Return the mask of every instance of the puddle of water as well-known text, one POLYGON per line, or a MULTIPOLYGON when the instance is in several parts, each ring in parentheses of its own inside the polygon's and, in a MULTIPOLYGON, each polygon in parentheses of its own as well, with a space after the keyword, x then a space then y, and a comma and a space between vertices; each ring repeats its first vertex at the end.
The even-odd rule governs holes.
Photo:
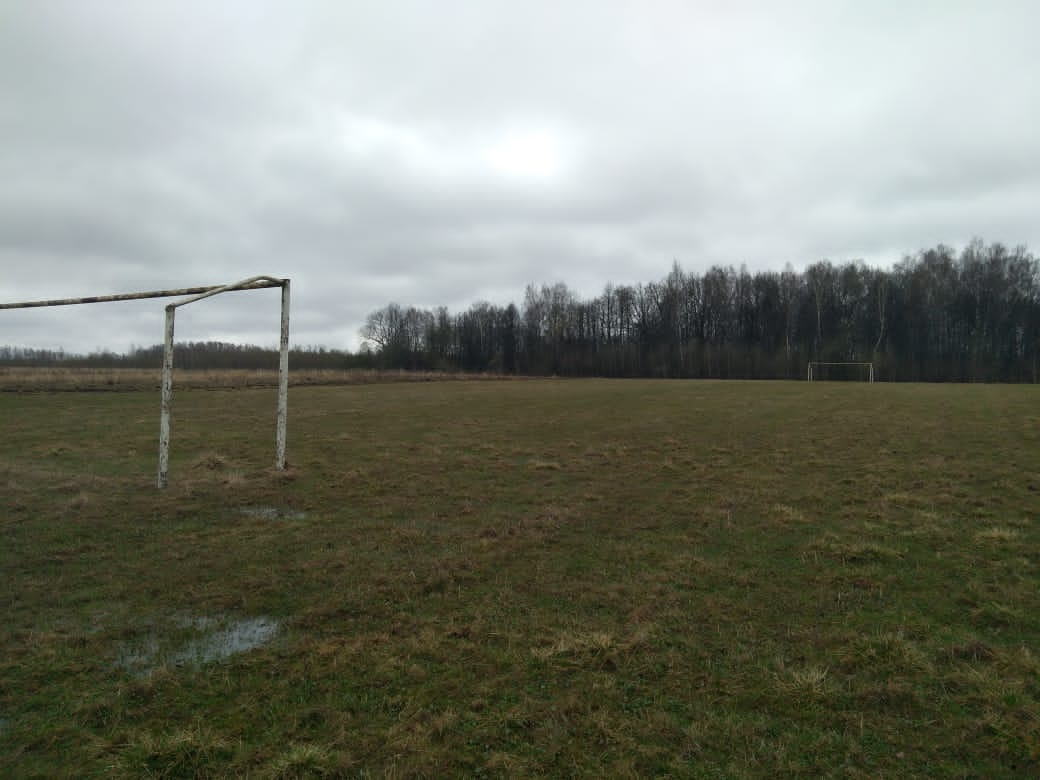
POLYGON ((267 520, 300 520, 306 518, 306 512, 288 509, 268 506, 258 506, 256 507, 244 507, 240 508, 240 513, 247 516, 267 520))
POLYGON ((261 617, 238 621, 199 639, 191 641, 170 656, 170 661, 177 665, 182 665, 195 663, 202 664, 224 659, 236 654, 257 648, 272 639, 278 628, 278 622, 261 617))
POLYGON ((202 635, 177 644, 172 641, 164 641, 156 634, 118 648, 115 666, 126 670, 137 676, 143 677, 149 675, 159 667, 167 664, 180 667, 199 666, 228 658, 234 655, 254 649, 267 643, 277 634, 279 622, 264 616, 228 622, 206 616, 180 617, 172 622, 181 631, 187 630, 201 632, 202 635))

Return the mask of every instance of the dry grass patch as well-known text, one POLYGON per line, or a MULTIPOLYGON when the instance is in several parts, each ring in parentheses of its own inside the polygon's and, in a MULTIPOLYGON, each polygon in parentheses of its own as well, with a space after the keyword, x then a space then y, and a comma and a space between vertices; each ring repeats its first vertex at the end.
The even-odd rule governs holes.
POLYGON ((915 492, 890 492, 885 494, 881 497, 882 502, 893 507, 900 508, 920 509, 932 507, 933 499, 930 493, 926 490, 922 490, 915 492))
POLYGON ((91 502, 90 495, 86 492, 81 490, 72 498, 67 501, 65 505, 66 511, 71 512, 77 512, 86 508, 91 502))
POLYGON ((901 554, 898 550, 878 543, 865 541, 846 541, 835 534, 827 534, 810 543, 806 549, 810 554, 819 555, 851 565, 859 565, 883 562, 900 558, 901 554))
POLYGON ((838 652, 839 668, 843 671, 851 673, 864 672, 874 675, 886 675, 929 674, 932 670, 932 663, 926 651, 919 642, 909 638, 900 631, 886 631, 873 635, 855 637, 838 652))
POLYGON ((532 648, 530 653, 541 660, 547 660, 563 656, 579 659, 589 657, 602 656, 616 648, 615 638, 611 633, 594 631, 595 632, 570 632, 559 636, 545 645, 532 648))
POLYGON ((192 462, 190 468, 194 471, 226 471, 229 467, 230 461, 228 457, 222 454, 213 452, 209 452, 195 457, 192 462))
POLYGON ((784 523, 789 523, 800 524, 805 523, 807 519, 804 513, 794 507, 784 504, 775 504, 773 507, 774 516, 784 523))
POLYGON ((347 762, 332 749, 324 745, 306 744, 293 745, 274 758, 264 776, 276 780, 296 780, 300 778, 325 778, 343 776, 343 772, 349 768, 352 762, 347 762))
POLYGON ((971 641, 946 648, 942 651, 942 659, 975 662, 991 662, 995 657, 996 651, 989 645, 977 639, 971 641))
POLYGON ((212 727, 208 726, 201 719, 184 728, 156 734, 146 731, 139 731, 130 735, 113 763, 107 767, 107 776, 134 778, 153 776, 170 777, 207 777, 219 774, 219 767, 224 766, 234 757, 235 749, 233 743, 212 727))
POLYGON ((1021 537, 1021 532, 1012 528, 1004 527, 992 527, 981 531, 977 532, 974 537, 977 541, 1001 544, 1008 544, 1018 542, 1021 537))
POLYGON ((829 695, 834 688, 827 669, 820 666, 812 666, 801 668, 791 668, 780 662, 780 670, 774 675, 775 687, 782 697, 795 703, 815 702, 823 699, 829 695))
POLYGON ((559 461, 540 459, 536 459, 528 462, 528 468, 535 471, 558 471, 562 469, 562 465, 559 461))

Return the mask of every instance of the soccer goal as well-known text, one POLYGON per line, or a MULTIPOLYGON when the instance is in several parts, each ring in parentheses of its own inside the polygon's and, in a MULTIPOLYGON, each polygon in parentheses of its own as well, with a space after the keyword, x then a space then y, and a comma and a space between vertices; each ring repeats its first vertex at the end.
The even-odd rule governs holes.
POLYGON ((175 313, 177 308, 226 292, 240 291, 281 287, 281 313, 276 451, 275 468, 283 471, 285 467, 285 456, 287 412, 290 280, 266 276, 256 276, 232 284, 76 298, 10 303, 0 303, 0 309, 32 308, 136 300, 151 298, 188 296, 165 306, 164 346, 162 373, 158 472, 157 485, 160 489, 167 487, 169 455, 175 313))
POLYGON ((872 362, 832 362, 810 361, 807 368, 807 381, 857 381, 874 382, 874 368, 872 362))

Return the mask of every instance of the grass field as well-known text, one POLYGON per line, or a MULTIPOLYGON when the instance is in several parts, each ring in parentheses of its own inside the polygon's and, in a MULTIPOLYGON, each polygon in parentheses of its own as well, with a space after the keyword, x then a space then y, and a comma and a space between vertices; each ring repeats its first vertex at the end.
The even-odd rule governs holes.
POLYGON ((1040 775, 1040 391, 1037 387, 740 382, 547 380, 300 387, 290 392, 289 471, 274 473, 274 390, 180 391, 175 396, 169 490, 156 491, 157 393, 0 393, 0 616, 0 776, 310 777, 572 776, 998 778, 1040 775))

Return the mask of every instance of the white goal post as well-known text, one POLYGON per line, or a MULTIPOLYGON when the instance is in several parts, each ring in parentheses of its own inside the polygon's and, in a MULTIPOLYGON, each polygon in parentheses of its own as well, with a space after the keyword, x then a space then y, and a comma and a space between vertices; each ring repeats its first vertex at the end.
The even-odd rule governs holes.
POLYGON ((874 383, 874 368, 872 362, 841 362, 809 361, 807 369, 807 381, 823 381, 819 375, 818 367, 842 366, 845 367, 861 367, 864 380, 870 383, 874 383))
POLYGON ((170 432, 170 412, 172 400, 172 377, 175 312, 177 308, 221 293, 281 287, 281 314, 279 360, 278 407, 276 431, 276 470, 284 470, 287 412, 290 280, 266 276, 255 276, 232 284, 89 297, 10 303, 0 303, 0 309, 31 308, 122 301, 164 297, 190 296, 166 305, 162 376, 158 474, 157 485, 160 489, 167 487, 170 432))

